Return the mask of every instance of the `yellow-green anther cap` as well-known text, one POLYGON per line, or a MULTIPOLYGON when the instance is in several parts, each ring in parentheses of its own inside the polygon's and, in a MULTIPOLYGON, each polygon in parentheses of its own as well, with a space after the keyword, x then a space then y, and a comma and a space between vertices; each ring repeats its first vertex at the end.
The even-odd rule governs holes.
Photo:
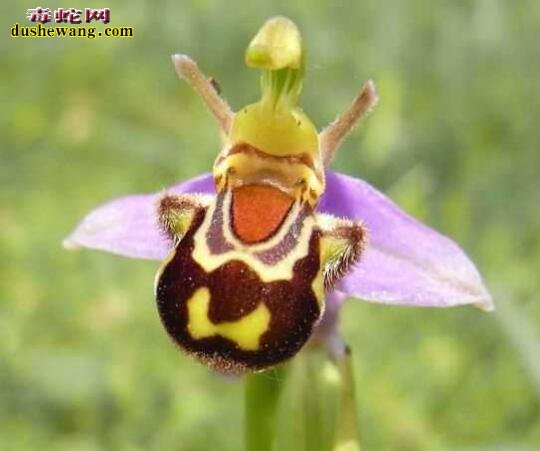
POLYGON ((292 21, 284 17, 274 17, 267 21, 252 40, 246 52, 246 64, 250 67, 271 70, 277 70, 287 68, 299 69, 302 62, 302 52, 301 37, 298 29, 292 21))
POLYGON ((262 92, 261 101, 242 108, 235 116, 230 136, 233 143, 246 142, 269 154, 280 156, 307 153, 315 156, 318 152, 318 137, 316 129, 310 120, 297 105, 302 87, 305 57, 299 30, 291 20, 283 17, 275 17, 268 20, 261 28, 249 44, 245 58, 246 64, 250 67, 262 69, 261 86, 262 92))

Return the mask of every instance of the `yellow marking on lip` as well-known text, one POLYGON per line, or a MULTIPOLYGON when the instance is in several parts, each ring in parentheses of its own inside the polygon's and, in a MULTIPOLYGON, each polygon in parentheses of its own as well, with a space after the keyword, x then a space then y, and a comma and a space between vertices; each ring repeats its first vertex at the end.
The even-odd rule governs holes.
POLYGON ((325 304, 325 299, 324 278, 323 271, 319 270, 316 276, 313 281, 311 286, 321 312, 320 314, 321 318, 324 310, 325 304))
POLYGON ((259 349, 259 344, 261 336, 267 331, 269 326, 271 315, 266 306, 261 302, 255 310, 236 321, 226 322, 216 324, 211 321, 208 316, 209 307, 211 296, 208 288, 202 287, 195 291, 192 297, 187 301, 188 315, 188 330, 193 339, 201 339, 219 335, 232 341, 238 345, 242 350, 253 351, 259 349))

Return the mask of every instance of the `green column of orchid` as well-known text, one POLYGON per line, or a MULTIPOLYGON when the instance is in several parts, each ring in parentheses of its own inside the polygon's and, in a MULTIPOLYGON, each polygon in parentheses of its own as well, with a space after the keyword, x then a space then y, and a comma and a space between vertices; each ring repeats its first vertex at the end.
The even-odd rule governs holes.
POLYGON ((299 107, 298 102, 302 87, 305 65, 305 58, 299 31, 293 22, 283 17, 276 17, 267 21, 252 40, 246 52, 246 64, 250 67, 262 69, 261 86, 262 93, 260 101, 242 108, 235 116, 230 134, 231 142, 246 142, 267 153, 278 156, 306 153, 317 156, 319 151, 317 130, 311 121, 299 107))

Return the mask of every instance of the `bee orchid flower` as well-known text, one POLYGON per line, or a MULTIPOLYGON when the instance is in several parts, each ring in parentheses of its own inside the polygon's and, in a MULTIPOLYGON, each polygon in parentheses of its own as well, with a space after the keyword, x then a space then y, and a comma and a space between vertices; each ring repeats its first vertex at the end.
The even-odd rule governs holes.
POLYGON ((350 106, 320 133, 298 105, 304 75, 305 58, 299 31, 291 21, 280 16, 267 21, 247 47, 246 65, 262 70, 262 99, 233 112, 209 78, 185 55, 172 56, 177 73, 194 87, 217 121, 224 141, 211 173, 186 180, 157 193, 128 195, 111 201, 89 213, 63 243, 66 247, 99 249, 127 257, 165 261, 157 274, 155 288, 158 312, 169 335, 183 350, 218 371, 237 373, 265 369, 293 357, 312 336, 326 309, 330 318, 320 327, 333 329, 337 305, 346 297, 387 304, 426 307, 446 307, 471 304, 488 311, 494 307, 477 269, 456 243, 408 215, 380 191, 361 179, 331 171, 328 166, 342 141, 378 101, 374 83, 368 80, 350 106))

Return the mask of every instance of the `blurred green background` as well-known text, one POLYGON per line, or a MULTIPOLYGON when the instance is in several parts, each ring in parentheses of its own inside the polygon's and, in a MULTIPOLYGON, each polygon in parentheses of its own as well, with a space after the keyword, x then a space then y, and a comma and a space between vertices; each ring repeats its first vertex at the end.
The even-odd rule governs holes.
POLYGON ((445 310, 387 307, 352 300, 343 311, 342 332, 354 351, 362 442, 365 450, 540 450, 540 217, 539 50, 540 4, 537 0, 335 1, 219 1, 41 2, 42 7, 111 7, 111 26, 134 26, 134 39, 12 39, 8 34, 15 21, 27 26, 26 9, 37 5, 25 0, 3 0, 0 6, 2 36, 0 52, 0 450, 238 450, 242 442, 242 384, 218 377, 179 353, 168 340, 157 316, 151 289, 157 262, 133 261, 93 251, 67 252, 59 244, 86 212, 103 201, 126 193, 153 191, 210 169, 218 148, 217 127, 196 96, 175 74, 168 55, 177 52, 192 54, 205 72, 218 78, 230 103, 237 108, 258 98, 258 73, 243 66, 243 52, 250 38, 267 17, 278 13, 290 16, 301 28, 308 50, 308 71, 302 103, 319 128, 334 118, 369 76, 377 82, 382 101, 363 127, 349 139, 335 161, 334 168, 368 180, 394 198, 407 211, 457 240, 476 262, 495 298, 497 311, 489 315, 471 307, 445 310))

